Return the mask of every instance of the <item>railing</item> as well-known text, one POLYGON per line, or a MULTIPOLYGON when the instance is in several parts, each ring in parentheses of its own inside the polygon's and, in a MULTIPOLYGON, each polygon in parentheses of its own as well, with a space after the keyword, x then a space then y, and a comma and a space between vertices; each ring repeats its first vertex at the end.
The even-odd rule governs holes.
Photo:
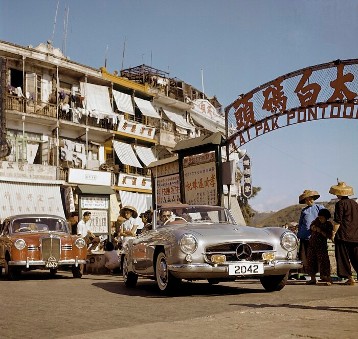
POLYGON ((30 100, 23 97, 19 97, 15 95, 6 95, 6 102, 5 106, 7 110, 12 110, 25 113, 34 114, 55 118, 57 118, 56 109, 56 105, 48 103, 30 100))

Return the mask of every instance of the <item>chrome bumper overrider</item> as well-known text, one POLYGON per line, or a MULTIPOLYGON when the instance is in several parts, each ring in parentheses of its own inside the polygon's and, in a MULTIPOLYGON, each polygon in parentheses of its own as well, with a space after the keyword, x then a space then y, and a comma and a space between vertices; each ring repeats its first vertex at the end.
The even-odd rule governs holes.
MULTIPOLYGON (((189 264, 176 264, 168 265, 168 268, 174 276, 185 278, 194 277, 192 278, 201 277, 211 277, 215 276, 220 277, 229 277, 229 273, 228 264, 223 264, 213 265, 205 263, 200 263, 198 264, 193 263, 189 264)), ((265 263, 264 264, 264 275, 279 274, 284 274, 291 270, 298 269, 302 268, 302 262, 297 260, 277 260, 265 263)), ((235 262, 230 262, 230 264, 235 264, 235 262)))

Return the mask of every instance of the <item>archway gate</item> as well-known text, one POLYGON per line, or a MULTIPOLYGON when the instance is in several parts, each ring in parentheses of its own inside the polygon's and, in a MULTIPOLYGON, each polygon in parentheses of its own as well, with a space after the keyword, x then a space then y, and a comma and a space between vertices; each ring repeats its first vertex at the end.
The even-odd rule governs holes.
POLYGON ((358 119, 358 59, 350 59, 348 60, 339 60, 298 70, 279 77, 258 87, 247 93, 242 95, 225 109, 227 143, 234 143, 239 146, 267 133, 281 128, 300 123, 326 119, 344 118, 349 119, 358 119))

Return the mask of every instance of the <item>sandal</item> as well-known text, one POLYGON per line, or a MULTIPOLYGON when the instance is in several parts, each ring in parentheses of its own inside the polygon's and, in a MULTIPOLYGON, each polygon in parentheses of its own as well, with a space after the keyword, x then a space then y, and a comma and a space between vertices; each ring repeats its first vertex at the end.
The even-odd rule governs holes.
POLYGON ((348 285, 351 286, 355 285, 355 280, 352 278, 348 279, 344 284, 344 285, 348 285))

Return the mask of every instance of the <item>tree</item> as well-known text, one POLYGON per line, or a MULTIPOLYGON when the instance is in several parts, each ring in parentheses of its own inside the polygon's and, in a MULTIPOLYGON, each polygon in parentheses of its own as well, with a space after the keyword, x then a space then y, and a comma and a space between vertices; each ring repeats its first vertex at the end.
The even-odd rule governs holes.
POLYGON ((242 195, 238 197, 238 201, 244 218, 247 225, 251 223, 251 219, 254 217, 255 213, 248 201, 252 198, 256 196, 261 190, 261 187, 253 187, 252 192, 252 194, 250 198, 247 198, 243 196, 242 195))

